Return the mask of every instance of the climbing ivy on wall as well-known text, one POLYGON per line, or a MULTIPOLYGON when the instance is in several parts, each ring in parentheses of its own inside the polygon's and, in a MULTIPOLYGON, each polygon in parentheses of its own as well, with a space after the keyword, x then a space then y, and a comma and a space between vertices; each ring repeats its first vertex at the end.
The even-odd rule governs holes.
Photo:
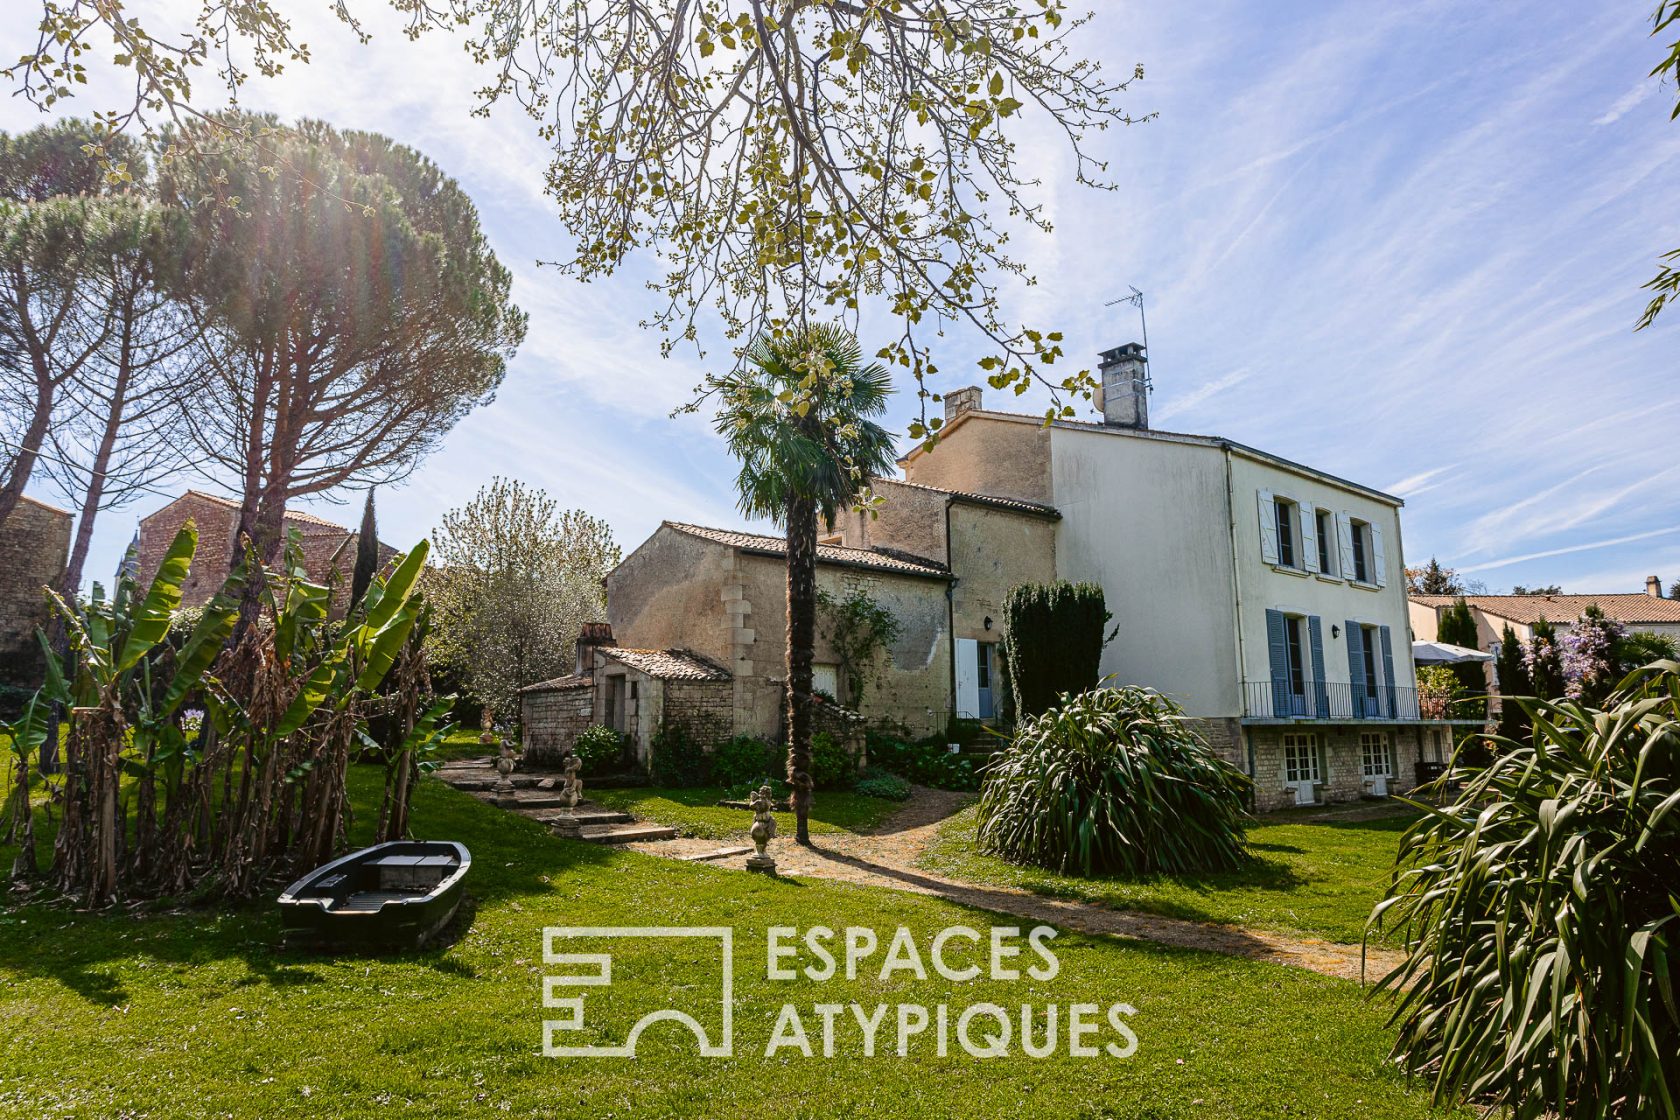
POLYGON ((867 689, 877 680, 883 664, 891 661, 890 647, 900 636, 902 627, 898 618, 861 589, 854 588, 841 599, 819 588, 817 594, 819 616, 826 638, 840 660, 848 694, 843 700, 854 709, 860 705, 867 689))

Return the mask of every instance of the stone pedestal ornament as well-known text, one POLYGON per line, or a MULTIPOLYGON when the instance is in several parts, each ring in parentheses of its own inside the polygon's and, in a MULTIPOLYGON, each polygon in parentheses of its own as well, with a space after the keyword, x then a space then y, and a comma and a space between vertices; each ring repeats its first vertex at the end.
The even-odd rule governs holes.
POLYGON ((484 745, 492 745, 497 741, 493 728, 493 712, 487 704, 481 711, 481 734, 478 741, 484 745))
POLYGON ((754 814, 754 819, 750 834, 756 849, 755 853, 747 858, 746 864, 747 870, 775 874, 777 862, 768 853, 768 843, 776 834, 776 822, 772 813, 773 805, 771 790, 768 785, 763 785, 751 796, 750 805, 754 814))
POLYGON ((575 816, 574 810, 582 799, 583 783, 581 776, 582 763, 580 757, 569 751, 565 755, 562 767, 563 773, 559 793, 563 804, 552 825, 552 831, 557 835, 572 839, 581 839, 581 827, 575 816))
POLYGON ((495 765, 499 776, 492 790, 492 803, 500 807, 516 804, 515 788, 511 776, 515 766, 515 759, 510 745, 504 742, 501 746, 495 765))

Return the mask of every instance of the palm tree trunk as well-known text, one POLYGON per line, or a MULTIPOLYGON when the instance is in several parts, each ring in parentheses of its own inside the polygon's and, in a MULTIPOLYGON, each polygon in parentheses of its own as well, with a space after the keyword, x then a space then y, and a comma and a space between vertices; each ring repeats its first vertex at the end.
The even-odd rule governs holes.
POLYGON ((788 773, 796 822, 796 842, 809 846, 808 816, 812 800, 812 670, 816 607, 816 505, 811 499, 796 497, 789 501, 786 527, 787 551, 787 735, 789 751, 788 773))

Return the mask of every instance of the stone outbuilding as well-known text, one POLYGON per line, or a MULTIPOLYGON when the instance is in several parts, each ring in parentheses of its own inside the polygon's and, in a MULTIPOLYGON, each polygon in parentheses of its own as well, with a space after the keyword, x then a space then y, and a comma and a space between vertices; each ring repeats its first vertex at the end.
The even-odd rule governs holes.
POLYGON ((613 642, 609 625, 596 622, 587 626, 577 645, 578 671, 568 676, 532 685, 521 690, 521 718, 525 759, 535 766, 553 766, 584 729, 597 723, 615 729, 630 742, 637 762, 645 767, 653 736, 665 722, 682 726, 709 743, 732 733, 733 678, 726 668, 692 651, 619 648, 613 642))
POLYGON ((0 529, 0 682, 30 689, 39 684, 45 670, 36 633, 49 622, 51 611, 45 588, 59 581, 67 564, 73 518, 69 512, 23 496, 0 529))

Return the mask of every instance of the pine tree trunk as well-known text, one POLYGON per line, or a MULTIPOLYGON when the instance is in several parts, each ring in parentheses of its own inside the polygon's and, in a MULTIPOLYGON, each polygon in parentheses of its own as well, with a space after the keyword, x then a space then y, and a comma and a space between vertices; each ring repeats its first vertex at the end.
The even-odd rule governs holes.
POLYGON ((812 691, 816 604, 816 507, 811 499, 797 498, 788 503, 786 536, 787 542, 787 708, 788 772, 796 823, 796 842, 809 846, 808 817, 812 801, 812 691))

